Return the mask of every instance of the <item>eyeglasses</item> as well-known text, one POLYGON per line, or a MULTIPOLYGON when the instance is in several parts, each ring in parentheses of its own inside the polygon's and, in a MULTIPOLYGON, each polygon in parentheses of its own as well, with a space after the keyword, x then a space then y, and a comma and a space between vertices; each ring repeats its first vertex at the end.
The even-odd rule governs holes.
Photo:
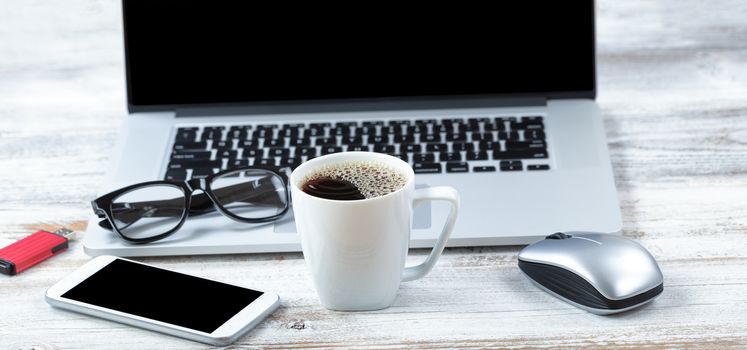
POLYGON ((188 181, 154 181, 137 184, 123 188, 100 197, 92 202, 94 213, 105 219, 98 223, 100 227, 115 232, 128 242, 140 244, 156 241, 167 237, 177 231, 184 223, 188 217, 206 214, 215 210, 235 221, 246 223, 261 223, 275 220, 287 212, 289 205, 289 197, 285 180, 280 174, 269 169, 247 168, 238 168, 220 172, 204 178, 192 179, 188 181), (204 193, 192 194, 197 190, 204 193))

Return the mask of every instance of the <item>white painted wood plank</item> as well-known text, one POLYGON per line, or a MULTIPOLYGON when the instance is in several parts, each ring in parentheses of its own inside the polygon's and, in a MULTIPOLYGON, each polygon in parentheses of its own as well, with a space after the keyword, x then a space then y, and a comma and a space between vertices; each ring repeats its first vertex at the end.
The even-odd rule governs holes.
MULTIPOLYGON (((531 286, 516 268, 517 247, 449 248, 432 273, 424 279, 404 284, 393 307, 377 312, 343 313, 324 310, 316 298, 300 254, 268 254, 225 256, 150 258, 143 261, 193 274, 278 292, 283 297, 283 307, 236 346, 289 348, 366 346, 386 348, 487 347, 575 348, 585 346, 604 348, 676 347, 747 348, 747 100, 747 4, 743 1, 650 0, 598 1, 599 95, 627 234, 652 251, 665 273, 665 293, 651 305, 636 311, 612 317, 597 317, 565 305, 531 286)), ((35 229, 66 225, 82 230, 113 145, 118 123, 126 117, 119 1, 59 0, 9 2, 0 3, 0 245, 8 244, 35 229)), ((69 251, 16 277, 0 276, 0 350, 45 343, 64 349, 119 348, 202 348, 203 345, 51 308, 42 300, 45 289, 90 259, 75 241, 69 251)), ((422 260, 427 251, 414 250, 409 262, 422 260)))

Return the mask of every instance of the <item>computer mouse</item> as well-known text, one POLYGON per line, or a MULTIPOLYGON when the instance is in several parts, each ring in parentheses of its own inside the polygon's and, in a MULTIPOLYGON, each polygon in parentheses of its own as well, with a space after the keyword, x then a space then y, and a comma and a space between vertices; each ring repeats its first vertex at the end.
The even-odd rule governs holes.
POLYGON ((650 302, 663 292, 663 276, 657 263, 651 254, 642 246, 631 240, 617 235, 585 232, 560 232, 548 236, 544 239, 525 247, 518 255, 518 265, 522 272, 539 288, 579 308, 598 315, 607 315, 627 311, 650 302))

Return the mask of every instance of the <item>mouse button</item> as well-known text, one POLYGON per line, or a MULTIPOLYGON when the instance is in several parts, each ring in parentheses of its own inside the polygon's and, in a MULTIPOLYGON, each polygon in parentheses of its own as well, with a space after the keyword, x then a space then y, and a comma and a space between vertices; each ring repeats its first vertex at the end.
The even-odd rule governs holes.
POLYGON ((556 232, 556 233, 546 236, 545 239, 564 239, 571 238, 569 237, 571 236, 561 232, 556 232))
POLYGON ((556 265, 556 261, 561 260, 566 256, 572 255, 576 255, 590 248, 594 243, 588 242, 583 240, 569 239, 544 239, 525 247, 519 254, 519 258, 528 261, 556 265))
POLYGON ((598 276, 596 284, 601 293, 611 299, 616 300, 628 298, 654 288, 663 283, 663 276, 657 263, 649 253, 641 248, 630 246, 618 246, 614 252, 605 252, 608 254, 600 255, 595 264, 591 265, 593 275, 598 276))

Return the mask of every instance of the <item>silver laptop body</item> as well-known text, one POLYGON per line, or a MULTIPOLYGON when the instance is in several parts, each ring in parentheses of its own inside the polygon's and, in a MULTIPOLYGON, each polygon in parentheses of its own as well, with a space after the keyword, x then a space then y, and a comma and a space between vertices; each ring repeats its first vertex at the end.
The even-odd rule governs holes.
MULTIPOLYGON (((592 58, 579 69, 590 69, 592 81, 588 88, 576 91, 522 92, 477 93, 363 98, 280 100, 239 103, 188 103, 167 101, 163 103, 138 103, 143 62, 160 61, 151 53, 143 54, 134 40, 140 40, 135 30, 147 30, 151 37, 159 28, 133 28, 133 22, 148 23, 137 15, 147 10, 152 15, 160 9, 144 9, 134 1, 124 1, 129 112, 100 195, 134 183, 170 178, 176 180, 198 175, 197 171, 176 163, 174 154, 181 152, 184 134, 210 154, 206 171, 218 171, 239 164, 266 166, 263 159, 284 171, 291 171, 291 166, 284 167, 285 157, 271 153, 273 148, 286 149, 292 160, 304 161, 297 148, 315 148, 317 157, 324 153, 363 147, 404 157, 416 168, 416 186, 449 185, 459 190, 462 205, 454 232, 447 246, 519 245, 531 243, 553 232, 586 231, 617 233, 621 231, 621 218, 601 115, 594 99, 596 92, 593 52, 593 2, 581 9, 561 9, 591 23, 591 38, 578 39, 579 43, 590 46, 592 58), (254 129, 275 128, 271 133, 281 143, 266 147, 264 138, 258 138, 260 156, 244 157, 254 129), (372 126, 375 135, 363 135, 360 144, 346 144, 342 139, 348 135, 334 135, 338 123, 354 130, 372 126), (302 134, 313 125, 325 133, 311 138, 309 145, 294 147, 292 137, 283 137, 286 128, 296 128, 302 134), (401 125, 399 139, 421 147, 422 152, 410 152, 389 133, 383 140, 376 138, 382 128, 401 125), (442 127, 454 121, 466 137, 449 135, 442 127), (337 142, 333 145, 315 145, 321 136, 337 142), (223 160, 218 152, 234 149, 233 158, 223 160)), ((85 251, 90 255, 149 256, 300 251, 300 242, 290 210, 288 215, 274 223, 256 225, 237 223, 217 214, 192 218, 175 234, 161 241, 140 245, 127 244, 113 233, 98 226, 99 218, 92 214, 84 241, 85 251)), ((431 247, 447 215, 448 206, 436 202, 416 208, 410 247, 431 247)), ((554 41, 543 52, 554 54, 554 41)), ((522 74, 508 70, 507 79, 522 74)), ((151 98, 159 96, 159 89, 151 89, 151 98)), ((194 16, 212 16, 201 9, 194 16)), ((190 9, 179 9, 188 16, 190 9)), ((548 14, 560 9, 546 9, 548 14)))

